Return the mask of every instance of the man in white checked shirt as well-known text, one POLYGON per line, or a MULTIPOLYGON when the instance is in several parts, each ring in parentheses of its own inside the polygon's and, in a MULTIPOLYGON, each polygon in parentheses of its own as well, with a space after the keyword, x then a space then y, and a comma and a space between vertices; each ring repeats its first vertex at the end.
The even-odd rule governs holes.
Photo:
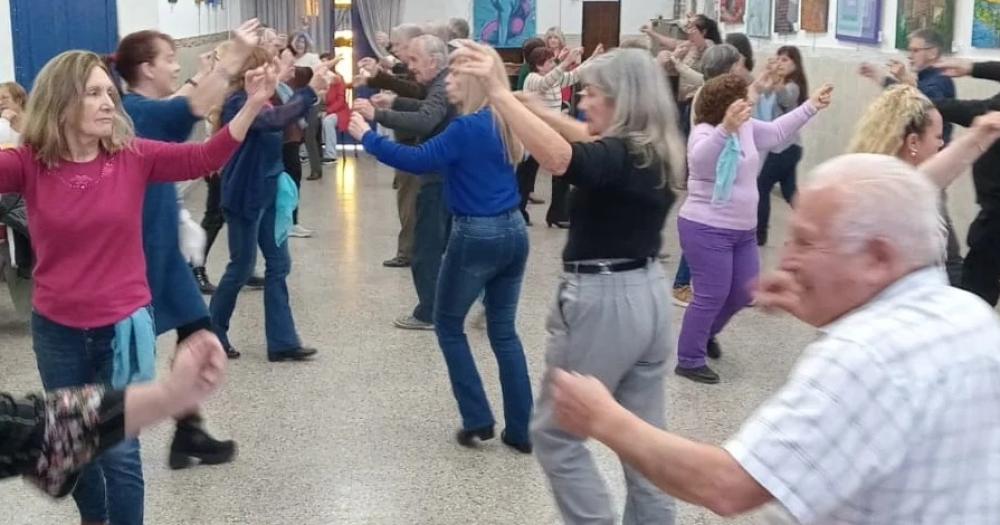
POLYGON ((851 154, 834 159, 817 168, 799 195, 779 272, 762 281, 757 304, 784 310, 822 330, 823 336, 807 348, 786 384, 722 447, 702 444, 653 428, 620 407, 596 379, 559 371, 553 382, 558 414, 566 430, 602 441, 667 493, 724 515, 735 515, 776 500, 800 524, 1000 525, 1000 323, 992 310, 974 295, 949 287, 940 265, 945 242, 937 205, 937 190, 923 176, 892 157, 851 154))

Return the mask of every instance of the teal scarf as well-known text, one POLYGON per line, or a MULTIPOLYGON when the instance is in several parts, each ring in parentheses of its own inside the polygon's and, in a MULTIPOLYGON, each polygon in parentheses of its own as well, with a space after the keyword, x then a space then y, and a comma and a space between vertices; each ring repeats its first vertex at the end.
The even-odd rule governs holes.
POLYGON ((730 135, 727 139, 724 147, 717 162, 715 183, 713 191, 712 202, 713 205, 721 205, 726 204, 730 201, 732 193, 732 189, 737 177, 741 153, 741 149, 739 141, 736 135, 730 135))
POLYGON ((275 226, 274 233, 276 246, 280 246, 286 242, 290 231, 293 225, 293 216, 294 210, 298 207, 299 197, 298 189, 296 187, 294 181, 286 171, 279 175, 277 185, 277 191, 275 199, 275 226))
POLYGON ((113 354, 113 367, 111 383, 113 388, 119 390, 132 383, 139 383, 151 381, 155 376, 155 353, 156 353, 154 324, 148 308, 141 308, 125 319, 115 324, 115 337, 112 344, 113 354))

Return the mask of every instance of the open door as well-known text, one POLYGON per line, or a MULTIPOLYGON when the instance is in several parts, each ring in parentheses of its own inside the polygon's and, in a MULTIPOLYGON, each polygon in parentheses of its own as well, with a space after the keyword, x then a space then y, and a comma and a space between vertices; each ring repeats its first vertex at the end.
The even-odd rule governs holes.
POLYGON ((106 55, 114 50, 118 40, 118 30, 116 0, 11 0, 10 4, 16 80, 29 91, 37 74, 48 61, 61 52, 74 49, 83 49, 106 55))
POLYGON ((603 43, 606 49, 619 46, 620 28, 620 1, 586 1, 582 2, 583 9, 582 18, 582 43, 585 49, 585 57, 589 57, 597 45, 603 43))

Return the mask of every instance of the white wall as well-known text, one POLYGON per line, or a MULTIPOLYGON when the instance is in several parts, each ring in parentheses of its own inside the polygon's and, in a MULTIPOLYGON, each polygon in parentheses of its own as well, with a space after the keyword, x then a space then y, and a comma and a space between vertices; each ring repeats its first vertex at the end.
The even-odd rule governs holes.
MULTIPOLYGON (((198 4, 189 0, 182 0, 175 4, 171 4, 165 0, 157 0, 159 19, 158 30, 170 35, 176 39, 186 38, 227 31, 237 26, 240 22, 240 2, 231 0, 223 3, 223 6, 210 6, 206 4, 198 4)), ((119 0, 119 9, 124 9, 124 4, 131 4, 131 0, 119 0)))
MULTIPOLYGON (((865 55, 874 55, 880 51, 894 53, 895 28, 897 0, 884 0, 882 18, 882 39, 880 45, 871 46, 840 42, 835 38, 836 0, 830 0, 829 32, 824 34, 809 34, 802 32, 791 35, 774 35, 769 39, 754 39, 758 47, 770 47, 769 43, 780 44, 791 44, 816 50, 823 48, 855 51, 865 55)), ((537 28, 540 33, 550 26, 560 26, 567 35, 579 35, 582 27, 582 5, 585 0, 537 0, 537 28)), ((404 21, 417 23, 457 16, 465 16, 471 20, 472 10, 472 0, 406 0, 404 11, 404 21)), ((658 15, 667 15, 672 3, 666 0, 621 0, 621 35, 637 35, 639 27, 658 15)), ((984 50, 971 48, 972 13, 974 0, 956 0, 954 51, 962 56, 997 59, 1000 55, 997 50, 984 50)), ((743 32, 744 25, 725 25, 723 32, 743 32)))
POLYGON ((9 0, 0 0, 0 82, 9 81, 14 80, 14 73, 13 52, 10 7, 9 0))

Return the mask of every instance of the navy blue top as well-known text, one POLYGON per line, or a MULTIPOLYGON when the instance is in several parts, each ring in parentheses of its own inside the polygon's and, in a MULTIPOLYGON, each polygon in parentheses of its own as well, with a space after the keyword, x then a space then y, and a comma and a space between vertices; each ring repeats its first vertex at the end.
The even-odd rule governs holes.
MULTIPOLYGON (((308 111, 317 101, 317 94, 309 87, 300 89, 284 104, 265 109, 256 117, 242 145, 223 169, 222 192, 222 207, 226 212, 252 220, 257 218, 261 210, 273 205, 276 196, 278 176, 285 170, 282 159, 283 133, 286 127, 304 117, 308 111)), ((223 106, 222 123, 227 125, 247 102, 247 92, 240 90, 229 97, 223 106)))
MULTIPOLYGON (((148 281, 151 293, 156 331, 160 334, 202 320, 207 328, 208 311, 193 275, 179 248, 177 192, 173 183, 154 183, 147 186, 143 210, 143 239, 148 281)), ((123 107, 133 120, 137 136, 148 139, 177 143, 186 141, 200 118, 192 114, 188 101, 185 97, 157 100, 130 93, 123 97, 123 107)))
POLYGON ((453 214, 461 216, 495 216, 518 207, 520 198, 514 167, 510 162, 500 131, 489 109, 455 118, 443 132, 419 146, 401 145, 373 132, 366 133, 362 140, 365 150, 387 165, 413 174, 443 173, 449 206, 453 214))
MULTIPOLYGON (((917 87, 919 91, 932 101, 943 99, 954 99, 956 96, 956 90, 953 79, 941 73, 940 69, 933 67, 928 67, 918 72, 917 79, 917 87)), ((953 129, 953 125, 945 121, 943 129, 943 139, 945 144, 949 143, 953 129)), ((896 83, 890 79, 885 85, 890 85, 896 83)))

